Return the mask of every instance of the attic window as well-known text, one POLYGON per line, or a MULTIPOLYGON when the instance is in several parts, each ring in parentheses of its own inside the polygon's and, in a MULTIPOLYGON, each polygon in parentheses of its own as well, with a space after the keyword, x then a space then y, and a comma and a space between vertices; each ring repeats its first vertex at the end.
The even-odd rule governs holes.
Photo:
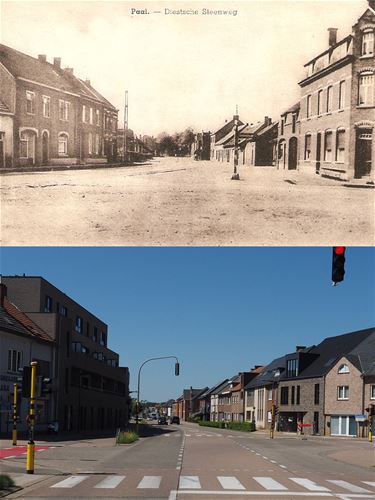
POLYGON ((369 56, 374 55, 374 29, 368 28, 363 32, 362 37, 362 49, 361 54, 364 56, 369 56))
POLYGON ((349 373, 350 373, 350 372, 349 368, 347 364, 344 364, 340 365, 340 366, 338 370, 338 374, 349 373))

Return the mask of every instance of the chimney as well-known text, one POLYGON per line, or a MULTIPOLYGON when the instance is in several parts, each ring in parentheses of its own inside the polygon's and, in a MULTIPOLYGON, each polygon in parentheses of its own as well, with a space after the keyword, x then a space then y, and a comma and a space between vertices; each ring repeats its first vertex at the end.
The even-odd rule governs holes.
POLYGON ((328 28, 329 36, 329 45, 330 47, 334 46, 337 42, 337 33, 338 29, 336 28, 328 28))
POLYGON ((7 288, 5 284, 1 283, 0 284, 0 305, 3 306, 4 304, 4 299, 7 295, 7 288))
POLYGON ((296 347, 296 352, 298 352, 306 348, 306 346, 298 345, 296 347))
POLYGON ((68 68, 64 68, 64 72, 65 71, 70 74, 73 75, 73 68, 67 67, 68 68))
POLYGON ((85 81, 85 82, 87 85, 91 85, 90 80, 86 78, 85 81))
POLYGON ((45 63, 46 61, 46 55, 44 54, 39 54, 38 56, 38 60, 41 62, 45 63))
POLYGON ((59 57, 54 57, 53 64, 53 65, 59 69, 61 68, 61 58, 59 57))

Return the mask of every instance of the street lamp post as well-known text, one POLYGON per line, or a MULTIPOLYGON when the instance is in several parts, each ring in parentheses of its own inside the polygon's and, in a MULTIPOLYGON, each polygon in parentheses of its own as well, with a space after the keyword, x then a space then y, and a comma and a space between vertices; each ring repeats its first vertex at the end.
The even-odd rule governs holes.
POLYGON ((176 360, 175 367, 175 375, 178 376, 179 374, 179 365, 178 358, 175 356, 164 356, 162 357, 157 357, 148 359, 142 363, 138 371, 137 397, 136 418, 136 431, 138 434, 139 424, 139 415, 140 393, 140 376, 142 367, 147 363, 151 361, 165 359, 170 359, 172 358, 176 360))

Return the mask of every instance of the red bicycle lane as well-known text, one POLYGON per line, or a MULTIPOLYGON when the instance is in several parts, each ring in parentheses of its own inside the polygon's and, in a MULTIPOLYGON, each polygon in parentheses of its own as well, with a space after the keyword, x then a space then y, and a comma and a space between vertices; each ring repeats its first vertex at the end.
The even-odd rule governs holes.
MULTIPOLYGON (((8 447, 0 449, 0 460, 4 459, 13 458, 22 454, 26 455, 27 445, 22 445, 24 446, 16 446, 8 447)), ((55 447, 47 446, 42 446, 36 445, 35 447, 35 451, 41 451, 48 450, 49 448, 53 448, 55 447)))

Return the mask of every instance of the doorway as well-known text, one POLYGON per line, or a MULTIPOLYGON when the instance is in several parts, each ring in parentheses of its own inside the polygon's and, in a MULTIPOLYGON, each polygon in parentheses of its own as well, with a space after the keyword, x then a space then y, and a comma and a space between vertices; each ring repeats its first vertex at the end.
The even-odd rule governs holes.
POLYGON ((43 165, 47 165, 48 164, 49 154, 49 140, 48 133, 45 131, 44 130, 42 137, 42 163, 43 165))
POLYGON ((319 174, 320 172, 321 160, 321 134, 319 131, 317 134, 316 157, 316 174, 319 174))
POLYGON ((292 137, 289 141, 289 146, 288 165, 288 169, 291 170, 295 170, 297 166, 297 139, 296 137, 292 137))
POLYGON ((371 172, 372 162, 372 128, 360 128, 362 129, 357 129, 356 134, 355 159, 355 178, 360 178, 365 176, 369 176, 371 172))

